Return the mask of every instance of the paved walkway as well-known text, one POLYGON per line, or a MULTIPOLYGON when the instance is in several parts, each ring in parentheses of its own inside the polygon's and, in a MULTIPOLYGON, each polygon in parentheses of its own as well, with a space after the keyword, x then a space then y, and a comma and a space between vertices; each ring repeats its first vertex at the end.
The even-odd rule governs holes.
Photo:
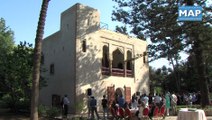
MULTIPOLYGON (((164 120, 177 120, 177 116, 166 116, 164 120)), ((71 115, 68 117, 69 119, 66 120, 72 120, 72 118, 74 118, 74 116, 77 118, 79 118, 80 116, 83 116, 86 117, 87 116, 87 114, 86 115, 74 115, 74 116, 71 115)), ((207 117, 207 120, 212 120, 212 116, 206 116, 207 117)), ((100 118, 103 115, 100 113, 100 118)), ((77 119, 78 120, 78 119, 77 119)))
MULTIPOLYGON (((30 118, 25 116, 19 115, 15 115, 7 116, 9 115, 3 116, 5 115, 2 116, 1 114, 0 119, 1 120, 29 120, 30 118)), ((164 119, 167 120, 177 120, 177 116, 168 116, 164 119)), ((212 116, 207 116, 207 120, 212 120, 212 116)), ((68 119, 62 119, 65 120, 73 120, 70 118, 68 119)))
MULTIPOLYGON (((3 110, 0 109, 0 120, 28 120, 31 118, 28 116, 24 115, 20 115, 9 113, 7 112, 9 111, 3 110)), ((82 116, 86 117, 88 115, 86 114, 82 115, 76 115, 72 116, 74 115, 68 115, 70 116, 67 118, 70 118, 65 120, 72 120, 71 118, 75 117, 73 116, 77 117, 82 116)), ((167 120, 176 120, 177 118, 177 116, 168 116, 164 119, 167 120)), ((212 116, 207 116, 207 120, 212 120, 212 116)), ((100 114, 100 118, 102 116, 101 112, 100 114)), ((62 117, 58 117, 60 118, 62 117)), ((45 120, 44 118, 43 120, 45 120)), ((59 119, 61 120, 63 120, 61 119, 59 119)), ((66 119, 63 119, 64 120, 66 119)))
MULTIPOLYGON (((167 120, 177 120, 177 116, 168 116, 164 119, 167 120)), ((212 120, 212 116, 207 116, 207 120, 212 120)))

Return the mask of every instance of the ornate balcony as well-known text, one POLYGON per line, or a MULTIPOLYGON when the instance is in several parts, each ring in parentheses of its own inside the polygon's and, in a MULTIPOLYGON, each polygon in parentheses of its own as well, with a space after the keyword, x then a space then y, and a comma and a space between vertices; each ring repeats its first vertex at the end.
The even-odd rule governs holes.
MULTIPOLYGON (((112 68, 112 73, 111 74, 112 76, 116 76, 125 77, 125 73, 124 69, 116 68, 112 68)), ((102 75, 110 75, 110 69, 107 67, 102 67, 102 75)), ((126 70, 126 77, 133 77, 133 71, 131 70, 126 70)))
POLYGON ((114 68, 112 68, 112 76, 120 76, 124 77, 124 69, 114 68))
POLYGON ((110 69, 106 67, 102 67, 102 75, 110 75, 110 69))

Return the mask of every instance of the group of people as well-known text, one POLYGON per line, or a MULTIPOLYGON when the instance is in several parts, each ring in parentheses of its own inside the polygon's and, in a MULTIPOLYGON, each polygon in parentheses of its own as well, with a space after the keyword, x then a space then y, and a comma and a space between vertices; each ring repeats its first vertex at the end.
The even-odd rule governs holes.
MULTIPOLYGON (((95 119, 95 114, 98 120, 99 118, 100 120, 100 117, 97 111, 97 101, 95 97, 93 96, 88 96, 87 106, 88 108, 88 118, 91 119, 95 119)), ((103 97, 101 101, 101 103, 103 111, 103 119, 106 119, 106 117, 109 117, 108 101, 105 95, 103 95, 103 97)))
MULTIPOLYGON (((100 117, 97 111, 97 101, 95 97, 93 96, 88 96, 88 100, 87 104, 88 110, 88 117, 89 119, 93 119, 95 118, 94 115, 96 115, 97 119, 100 119, 100 117)), ((67 95, 64 95, 64 96, 61 101, 62 111, 64 119, 65 118, 67 118, 68 112, 68 106, 70 103, 70 102, 67 95)), ((108 101, 105 95, 104 94, 101 102, 101 103, 103 110, 103 119, 106 119, 106 115, 108 119, 109 115, 108 102, 108 101)))
POLYGON ((123 97, 124 96, 119 96, 117 100, 113 102, 114 103, 110 106, 115 108, 116 110, 117 106, 122 108, 124 109, 128 108, 133 112, 131 113, 135 113, 135 116, 139 117, 137 118, 139 119, 143 117, 143 112, 144 108, 147 108, 149 112, 149 117, 151 118, 153 115, 154 109, 157 105, 158 108, 162 108, 160 107, 164 106, 166 110, 166 114, 168 117, 170 113, 169 110, 172 109, 172 113, 175 114, 176 114, 177 96, 173 93, 168 92, 164 95, 161 95, 157 94, 153 96, 149 95, 149 96, 145 94, 139 95, 133 95, 130 103, 126 102, 125 101, 123 97))
MULTIPOLYGON (((149 117, 151 118, 153 115, 153 111, 156 105, 157 106, 160 108, 161 106, 165 106, 166 110, 166 115, 169 116, 170 114, 170 108, 173 115, 176 115, 176 106, 183 103, 191 105, 192 103, 196 103, 199 101, 201 95, 192 93, 188 94, 181 94, 183 95, 167 92, 163 95, 159 94, 151 95, 153 94, 145 95, 147 94, 137 95, 133 95, 130 103, 126 102, 123 96, 121 95, 117 96, 117 98, 113 101, 111 105, 109 105, 109 102, 105 94, 101 100, 101 104, 103 113, 103 119, 107 119, 109 116, 109 108, 112 107, 115 109, 117 109, 117 107, 120 107, 125 109, 128 108, 132 111, 135 111, 135 115, 139 118, 141 118, 143 113, 143 109, 146 108, 150 109, 149 110, 149 117)), ((88 96, 87 106, 88 108, 88 118, 93 119, 94 119, 96 115, 97 119, 100 119, 100 117, 97 111, 97 101, 95 97, 93 96, 88 96)), ((63 112, 64 117, 67 117, 68 111, 68 105, 70 102, 66 95, 65 95, 62 100, 62 104, 63 112)))
MULTIPOLYGON (((177 96, 173 93, 174 94, 170 94, 168 91, 165 95, 161 95, 157 94, 154 96, 150 96, 152 95, 147 96, 146 94, 140 95, 142 96, 134 95, 133 95, 130 103, 126 102, 123 96, 121 95, 117 96, 117 97, 112 103, 110 106, 108 100, 104 94, 103 97, 101 101, 101 104, 103 112, 103 119, 106 119, 109 115, 109 108, 111 107, 115 109, 113 110, 118 110, 118 108, 122 108, 124 109, 129 108, 138 118, 139 119, 143 117, 143 112, 144 108, 148 108, 149 110, 149 117, 151 118, 153 115, 153 111, 156 106, 157 106, 160 108, 161 106, 165 106, 166 108, 166 115, 169 115, 169 109, 172 109, 173 114, 176 114, 177 96)), ((95 118, 95 114, 98 120, 100 117, 97 111, 97 102, 96 98, 93 97, 95 96, 88 96, 88 100, 87 104, 88 110, 88 118, 93 119, 95 118)))
POLYGON ((177 105, 189 105, 196 104, 200 104, 201 96, 200 92, 180 92, 182 93, 178 93, 177 96, 178 100, 177 105))

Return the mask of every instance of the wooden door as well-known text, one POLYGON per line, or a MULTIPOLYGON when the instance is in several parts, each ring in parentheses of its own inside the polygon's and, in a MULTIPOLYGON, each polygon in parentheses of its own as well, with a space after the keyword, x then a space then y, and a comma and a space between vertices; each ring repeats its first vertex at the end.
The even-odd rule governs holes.
POLYGON ((129 103, 131 102, 131 87, 124 87, 125 89, 125 94, 124 92, 125 96, 125 101, 129 103))
POLYGON ((52 106, 55 107, 60 107, 61 99, 59 95, 53 94, 52 97, 52 106))
POLYGON ((109 86, 111 87, 107 87, 107 93, 109 105, 110 106, 115 99, 115 87, 113 86, 109 86))

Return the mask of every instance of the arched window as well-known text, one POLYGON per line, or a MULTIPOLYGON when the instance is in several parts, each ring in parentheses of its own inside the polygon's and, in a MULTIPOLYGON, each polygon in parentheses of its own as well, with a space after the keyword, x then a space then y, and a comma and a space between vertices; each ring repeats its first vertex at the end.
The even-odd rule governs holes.
POLYGON ((116 76, 120 76, 124 77, 124 54, 120 51, 121 50, 117 48, 113 53, 112 69, 112 75, 116 76))
POLYGON ((104 45, 103 48, 102 52, 103 50, 102 55, 102 74, 105 75, 110 75, 109 62, 109 51, 108 46, 104 45))
POLYGON ((116 49, 113 53, 113 57, 112 68, 116 68, 123 69, 124 67, 123 68, 124 62, 124 56, 122 52, 118 49, 116 49))
POLYGON ((104 45, 103 47, 103 51, 102 64, 103 67, 109 67, 109 51, 108 46, 104 45))
POLYGON ((132 52, 128 50, 127 53, 127 70, 132 70, 132 52))
POLYGON ((126 72, 127 70, 126 74, 128 74, 125 76, 129 77, 133 77, 133 66, 132 53, 129 49, 127 52, 127 63, 126 66, 127 64, 126 68, 127 69, 126 72))

